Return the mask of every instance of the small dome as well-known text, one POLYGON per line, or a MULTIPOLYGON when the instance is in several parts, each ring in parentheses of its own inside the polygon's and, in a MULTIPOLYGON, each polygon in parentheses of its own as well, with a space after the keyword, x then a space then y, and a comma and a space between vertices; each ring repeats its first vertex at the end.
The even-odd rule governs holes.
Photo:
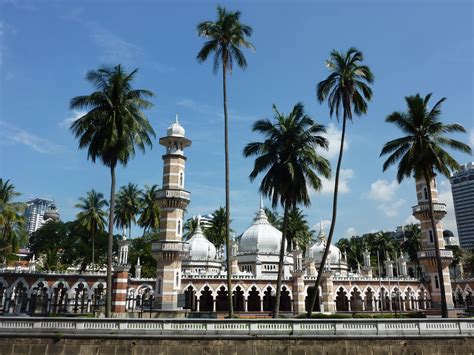
POLYGON ((170 136, 184 137, 185 135, 185 131, 183 127, 179 124, 178 119, 178 115, 176 115, 176 117, 175 121, 172 125, 168 127, 167 131, 167 135, 170 136))
POLYGON ((200 219, 198 219, 198 225, 192 237, 188 240, 189 246, 189 259, 194 260, 212 260, 216 258, 217 253, 216 248, 204 235, 201 228, 200 223, 200 219))
POLYGON ((446 247, 447 246, 459 246, 459 242, 458 241, 454 235, 452 231, 448 230, 444 230, 446 231, 443 231, 443 235, 446 247))
POLYGON ((279 254, 281 245, 282 233, 268 222, 268 220, 262 205, 260 209, 257 213, 253 223, 241 236, 239 244, 239 253, 246 253, 279 254))
POLYGON ((443 232, 443 236, 444 238, 449 237, 454 237, 454 235, 452 231, 448 230, 444 230, 443 232))
POLYGON ((43 217, 43 221, 47 221, 47 220, 51 219, 55 221, 59 221, 60 220, 60 216, 56 206, 53 204, 51 204, 44 214, 43 217))
MULTIPOLYGON (((326 236, 321 223, 321 229, 319 234, 314 244, 310 247, 309 252, 309 256, 313 258, 316 263, 320 263, 326 246, 327 242, 326 236)), ((331 265, 338 264, 342 261, 342 256, 341 252, 338 247, 331 244, 329 250, 328 259, 331 265)))

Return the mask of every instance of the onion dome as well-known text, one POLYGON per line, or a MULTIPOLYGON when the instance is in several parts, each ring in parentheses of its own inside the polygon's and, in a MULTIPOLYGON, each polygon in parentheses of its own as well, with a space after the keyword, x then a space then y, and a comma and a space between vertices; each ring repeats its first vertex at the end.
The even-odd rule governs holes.
POLYGON ((239 254, 279 254, 282 237, 282 233, 270 224, 263 208, 262 199, 260 209, 257 213, 253 223, 241 236, 239 244, 239 254))
POLYGON ((167 136, 184 137, 185 135, 185 131, 183 127, 179 124, 178 120, 178 116, 176 113, 176 118, 174 123, 170 126, 168 127, 167 132, 167 136))
POLYGON ((459 244, 452 231, 448 230, 444 230, 443 232, 443 236, 445 243, 446 246, 459 246, 459 244))
POLYGON ((189 259, 194 260, 215 260, 217 253, 216 248, 204 235, 200 225, 200 215, 198 218, 198 224, 195 231, 192 236, 187 242, 189 245, 189 259))
POLYGON ((51 204, 44 214, 43 217, 43 221, 46 221, 50 219, 54 221, 59 221, 60 219, 60 215, 58 211, 56 206, 53 204, 51 204))
MULTIPOLYGON (((323 254, 327 244, 327 239, 321 222, 320 232, 314 244, 310 247, 309 252, 309 257, 314 259, 316 263, 320 263, 322 259, 323 254)), ((330 264, 339 264, 342 259, 342 255, 340 249, 334 245, 331 244, 329 248, 328 261, 329 259, 330 264)))

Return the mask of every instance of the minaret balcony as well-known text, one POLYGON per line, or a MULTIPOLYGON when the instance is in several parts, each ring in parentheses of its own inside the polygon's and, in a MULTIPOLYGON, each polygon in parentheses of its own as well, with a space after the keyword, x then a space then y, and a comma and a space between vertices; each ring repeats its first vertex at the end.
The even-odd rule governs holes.
POLYGON ((184 190, 176 189, 161 189, 156 192, 156 198, 159 203, 161 208, 178 208, 182 209, 186 208, 190 201, 190 192, 184 190))
MULTIPOLYGON (((430 219, 430 212, 429 203, 421 203, 417 205, 412 207, 413 216, 417 219, 420 220, 426 220, 430 219)), ((442 203, 434 203, 432 204, 433 208, 434 219, 439 221, 440 220, 447 214, 446 204, 442 203)))
MULTIPOLYGON (((433 248, 429 250, 424 250, 417 252, 417 256, 420 261, 423 259, 428 259, 428 260, 434 267, 436 264, 436 252, 433 248)), ((443 268, 451 264, 453 258, 453 254, 452 250, 440 249, 440 255, 442 262, 442 264, 443 268)))
POLYGON ((153 256, 157 259, 167 259, 171 260, 171 259, 175 260, 181 258, 185 256, 189 253, 189 243, 184 242, 180 241, 161 241, 152 243, 152 252, 153 256))

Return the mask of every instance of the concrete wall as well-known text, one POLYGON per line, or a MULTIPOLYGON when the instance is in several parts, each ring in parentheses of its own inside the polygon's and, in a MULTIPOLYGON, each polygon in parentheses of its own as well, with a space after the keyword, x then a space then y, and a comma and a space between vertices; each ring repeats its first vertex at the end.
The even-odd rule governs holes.
POLYGON ((281 354, 290 355, 322 355, 357 354, 372 355, 385 354, 389 355, 402 354, 430 355, 437 354, 465 355, 474 354, 474 338, 448 339, 444 338, 422 339, 325 339, 311 340, 301 339, 297 340, 293 339, 276 340, 262 339, 245 340, 233 339, 226 340, 190 339, 171 340, 163 339, 148 340, 144 339, 71 339, 57 337, 53 338, 2 338, 0 340, 0 355, 71 355, 75 354, 90 355, 200 355, 209 354, 242 355, 277 355, 281 354))

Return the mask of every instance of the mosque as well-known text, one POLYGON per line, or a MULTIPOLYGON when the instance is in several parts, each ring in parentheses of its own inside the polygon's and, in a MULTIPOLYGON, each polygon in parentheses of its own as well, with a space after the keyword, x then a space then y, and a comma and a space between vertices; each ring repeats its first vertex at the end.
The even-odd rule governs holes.
MULTIPOLYGON (((231 246, 231 269, 227 270, 223 254, 205 237, 200 220, 193 235, 183 241, 183 214, 190 201, 191 193, 185 189, 186 150, 192 143, 185 135, 185 131, 176 118, 159 142, 165 148, 162 187, 155 195, 160 206, 160 220, 159 241, 153 243, 152 251, 157 264, 156 279, 142 279, 140 260, 135 267, 135 275, 129 274, 128 253, 129 241, 125 239, 119 242, 118 259, 113 271, 113 285, 112 306, 116 314, 126 316, 146 304, 152 313, 182 316, 184 310, 205 316, 228 310, 227 272, 231 272, 233 307, 236 313, 267 314, 274 309, 280 246, 282 242, 282 233, 270 224, 261 203, 251 224, 231 246)), ((439 202, 435 180, 429 187, 421 180, 416 183, 418 204, 413 207, 413 215, 421 222, 423 250, 418 255, 423 272, 422 279, 409 277, 407 270, 407 259, 401 255, 400 260, 387 260, 384 266, 386 277, 374 276, 369 252, 363 252, 364 265, 357 271, 350 271, 345 257, 336 246, 330 244, 330 255, 323 271, 318 269, 327 240, 322 224, 318 235, 304 250, 293 250, 285 253, 280 304, 281 313, 298 315, 308 310, 308 301, 315 292, 314 284, 319 271, 323 273, 322 283, 316 294, 315 312, 335 313, 342 312, 416 311, 437 312, 440 307, 440 285, 436 271, 434 238, 438 238, 443 262, 444 282, 449 309, 453 309, 453 289, 465 302, 472 297, 472 283, 452 284, 448 273, 453 253, 445 248, 441 220, 446 213, 446 205, 439 202), (437 230, 433 234, 429 217, 427 189, 431 187, 437 230)), ((89 313, 103 306, 106 288, 105 273, 67 274, 36 272, 36 260, 32 260, 27 271, 0 271, 0 312, 9 314, 19 312, 89 313)), ((50 211, 52 219, 57 211, 50 211)))

